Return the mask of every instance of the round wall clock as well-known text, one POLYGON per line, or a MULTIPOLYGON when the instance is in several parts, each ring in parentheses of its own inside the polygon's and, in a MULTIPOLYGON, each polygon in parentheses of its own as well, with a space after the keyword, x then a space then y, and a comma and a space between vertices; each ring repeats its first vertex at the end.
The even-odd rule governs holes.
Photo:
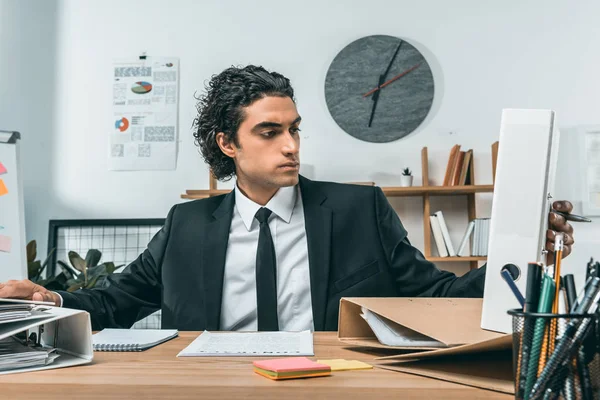
POLYGON ((393 141, 404 137, 414 131, 424 121, 432 106, 434 95, 434 79, 430 68, 424 56, 413 46, 404 39, 385 35, 374 35, 361 38, 351 43, 339 52, 329 67, 325 82, 325 94, 327 106, 334 120, 345 132, 361 140, 380 143, 393 141))

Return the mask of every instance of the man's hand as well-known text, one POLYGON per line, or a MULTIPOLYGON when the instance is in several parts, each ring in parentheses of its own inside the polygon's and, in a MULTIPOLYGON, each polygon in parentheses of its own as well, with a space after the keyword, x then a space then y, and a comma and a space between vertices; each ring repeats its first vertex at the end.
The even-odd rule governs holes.
POLYGON ((50 291, 43 287, 28 280, 10 280, 4 283, 0 283, 0 298, 9 298, 30 300, 39 301, 53 302, 56 306, 60 306, 60 298, 57 294, 50 291))
MULTIPOLYGON (((564 217, 550 211, 548 219, 549 223, 549 228, 546 235, 547 239, 545 248, 550 252, 548 255, 548 262, 552 264, 554 261, 554 244, 556 233, 563 233, 564 237, 564 241, 563 258, 567 257, 571 252, 574 241, 573 234, 573 227, 566 221, 564 217)), ((573 208, 572 204, 568 201, 555 201, 553 204, 553 209, 566 213, 570 213, 573 208)))

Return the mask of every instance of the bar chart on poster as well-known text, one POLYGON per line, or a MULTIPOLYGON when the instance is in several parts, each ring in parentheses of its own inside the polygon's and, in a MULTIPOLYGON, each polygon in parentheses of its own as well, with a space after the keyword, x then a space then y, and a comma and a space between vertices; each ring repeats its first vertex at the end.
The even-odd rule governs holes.
POLYGON ((0 282, 12 279, 25 279, 27 275, 24 210, 22 183, 20 173, 19 150, 20 133, 0 130, 0 282))

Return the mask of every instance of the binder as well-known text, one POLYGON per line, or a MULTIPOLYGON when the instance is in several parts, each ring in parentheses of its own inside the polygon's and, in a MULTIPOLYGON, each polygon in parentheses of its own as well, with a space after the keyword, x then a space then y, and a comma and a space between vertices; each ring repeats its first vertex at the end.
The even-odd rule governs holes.
POLYGON ((345 344, 364 348, 387 349, 386 353, 397 353, 392 355, 378 358, 375 367, 409 373, 510 394, 514 393, 514 381, 512 371, 512 334, 504 334, 482 329, 479 325, 483 299, 462 298, 341 298, 340 305, 338 339, 345 344), (445 344, 445 348, 436 348, 420 346, 400 346, 396 347, 381 345, 368 324, 361 316, 363 307, 387 319, 445 344))
POLYGON ((489 231, 487 267, 481 323, 481 328, 506 333, 512 332, 512 318, 506 313, 509 309, 520 308, 518 301, 501 277, 501 271, 504 265, 511 263, 521 268, 519 276, 514 281, 523 294, 526 289, 526 271, 528 263, 545 261, 546 232, 548 225, 548 217, 551 207, 555 173, 558 156, 559 132, 554 111, 548 110, 503 109, 500 133, 499 148, 489 231))
MULTIPOLYGON (((0 375, 66 367, 87 364, 93 360, 91 321, 89 314, 85 311, 49 306, 44 306, 42 311, 34 313, 29 317, 18 320, 0 322, 0 340, 7 338, 22 332, 32 332, 36 332, 38 345, 56 347, 56 353, 60 355, 52 364, 0 371, 0 375)), ((6 304, 18 302, 7 299, 0 299, 0 304, 6 304)))

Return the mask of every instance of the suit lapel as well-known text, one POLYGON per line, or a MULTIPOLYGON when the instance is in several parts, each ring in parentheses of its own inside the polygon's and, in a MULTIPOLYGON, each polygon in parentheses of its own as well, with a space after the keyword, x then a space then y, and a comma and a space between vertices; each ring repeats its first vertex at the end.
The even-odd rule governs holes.
POLYGON ((200 265, 202 266, 203 274, 203 282, 205 299, 204 303, 205 307, 206 325, 205 330, 219 330, 222 296, 223 282, 227 247, 228 245, 229 234, 235 201, 234 190, 227 194, 212 215, 213 220, 201 229, 200 241, 201 253, 200 265))
POLYGON ((316 186, 313 182, 301 176, 300 179, 300 186, 303 202, 309 261, 311 291, 314 327, 316 331, 320 331, 324 329, 325 325, 325 316, 329 283, 329 273, 330 265, 332 210, 322 205, 326 197, 316 186))

